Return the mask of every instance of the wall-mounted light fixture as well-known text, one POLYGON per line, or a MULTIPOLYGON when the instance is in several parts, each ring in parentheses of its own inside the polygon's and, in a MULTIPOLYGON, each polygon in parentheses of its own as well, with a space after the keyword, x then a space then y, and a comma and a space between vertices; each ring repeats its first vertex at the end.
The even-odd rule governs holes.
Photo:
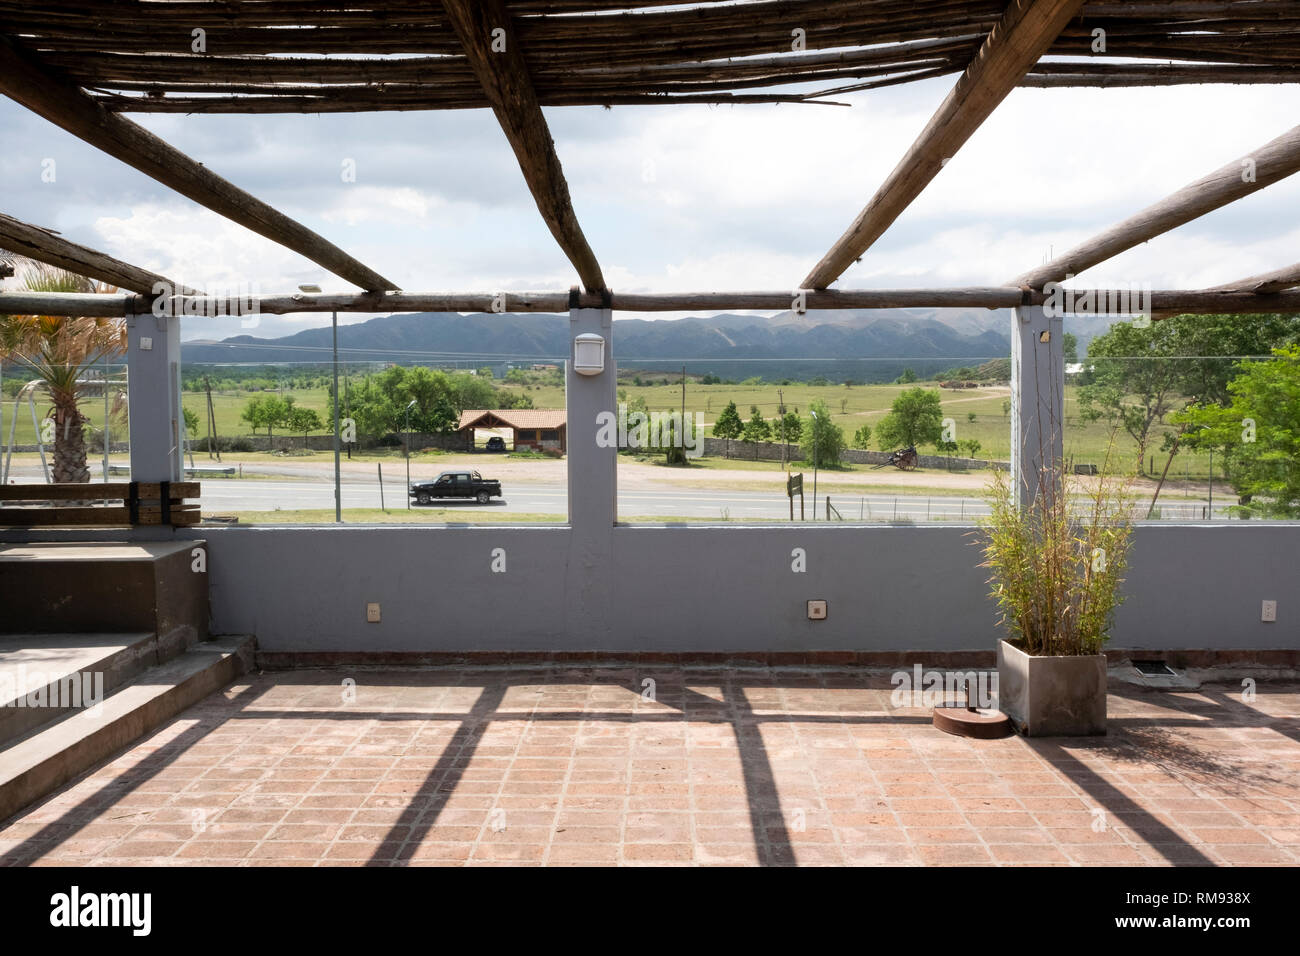
POLYGON ((605 341, 603 337, 594 333, 585 333, 577 335, 574 339, 574 371, 579 374, 590 376, 601 374, 605 368, 605 341))

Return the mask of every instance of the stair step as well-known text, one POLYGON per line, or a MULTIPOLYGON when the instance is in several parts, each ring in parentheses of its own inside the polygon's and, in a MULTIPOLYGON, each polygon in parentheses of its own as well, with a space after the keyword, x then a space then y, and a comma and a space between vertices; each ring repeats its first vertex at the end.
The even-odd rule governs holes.
POLYGON ((0 822, 46 795, 238 677, 250 664, 255 641, 251 636, 222 637, 197 644, 170 661, 147 669, 108 695, 97 708, 73 714, 41 726, 0 749, 0 822))
POLYGON ((187 632, 189 644, 207 637, 209 611, 206 564, 196 558, 196 552, 205 552, 206 542, 198 540, 179 542, 42 542, 19 544, 0 543, 0 606, 6 609, 0 628, 5 634, 30 633, 89 633, 150 631, 165 637, 180 628, 187 632))
POLYGON ((21 634, 0 636, 0 746, 25 734, 33 728, 64 716, 112 692, 148 667, 159 663, 183 649, 178 647, 160 659, 160 646, 153 633, 124 634, 21 634))

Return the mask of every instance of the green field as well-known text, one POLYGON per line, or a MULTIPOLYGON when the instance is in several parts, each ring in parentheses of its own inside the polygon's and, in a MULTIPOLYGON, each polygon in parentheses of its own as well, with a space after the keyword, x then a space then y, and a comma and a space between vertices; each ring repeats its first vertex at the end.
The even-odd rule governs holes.
MULTIPOLYGON (((688 413, 702 412, 708 428, 729 402, 735 401, 742 419, 750 418, 750 407, 755 404, 766 419, 775 418, 782 396, 787 409, 805 415, 813 400, 823 400, 848 439, 863 424, 874 425, 887 413, 890 403, 903 389, 914 386, 884 385, 705 385, 687 380, 685 403, 688 413)), ((1009 420, 1002 407, 1008 396, 1006 389, 981 388, 965 390, 941 390, 944 414, 955 420, 957 440, 975 439, 981 443, 979 457, 1005 460, 1009 455, 1009 420)), ((1078 463, 1102 463, 1111 434, 1105 423, 1084 423, 1079 420, 1075 387, 1066 386, 1066 453, 1078 463)), ((223 436, 251 436, 251 429, 239 416, 254 392, 232 390, 212 393, 218 433, 223 436)), ((681 385, 635 385, 628 379, 620 381, 620 390, 629 401, 641 397, 652 411, 681 409, 681 385)), ((498 386, 527 394, 537 408, 563 408, 564 396, 561 386, 498 386)), ((1208 456, 1180 452, 1171 471, 1171 477, 1203 478, 1208 475, 1208 456)), ((325 388, 285 390, 301 406, 315 409, 325 416, 329 404, 325 388)), ((20 444, 34 443, 34 430, 27 408, 20 408, 15 439, 20 444)), ((1164 466, 1165 456, 1159 453, 1161 433, 1174 430, 1169 426, 1157 426, 1148 446, 1157 475, 1164 466)), ((183 403, 206 421, 205 395, 186 391, 183 403)), ((101 403, 93 398, 82 407, 92 427, 99 428, 103 416, 101 403)), ((1121 433, 1117 453, 1130 464, 1137 445, 1121 433)), ((3 440, 7 440, 13 408, 12 400, 3 407, 3 440)), ((115 441, 125 439, 125 420, 119 417, 112 424, 115 441)), ((381 460, 389 455, 382 453, 365 455, 381 460)), ((881 450, 873 438, 872 450, 881 450)), ((38 404, 38 416, 46 411, 38 404)), ((201 424, 199 437, 207 432, 201 424)), ((934 383, 917 383, 934 388, 934 383)))

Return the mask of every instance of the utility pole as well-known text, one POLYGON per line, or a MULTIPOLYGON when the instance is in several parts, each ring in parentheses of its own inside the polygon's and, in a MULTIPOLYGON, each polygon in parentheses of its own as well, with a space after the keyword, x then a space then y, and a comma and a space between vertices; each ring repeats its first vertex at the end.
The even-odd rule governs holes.
POLYGON ((216 432, 215 411, 211 393, 210 378, 205 374, 204 379, 206 397, 207 415, 208 449, 210 459, 214 458, 215 450, 215 460, 221 461, 220 450, 215 446, 218 440, 216 432))
POLYGON ((783 390, 778 388, 778 395, 779 399, 778 408, 778 412, 780 420, 782 453, 781 458, 783 471, 787 471, 787 453, 785 409, 783 398, 783 390))
POLYGON ((686 366, 683 364, 682 372, 681 395, 681 417, 683 432, 685 427, 686 383, 686 366))

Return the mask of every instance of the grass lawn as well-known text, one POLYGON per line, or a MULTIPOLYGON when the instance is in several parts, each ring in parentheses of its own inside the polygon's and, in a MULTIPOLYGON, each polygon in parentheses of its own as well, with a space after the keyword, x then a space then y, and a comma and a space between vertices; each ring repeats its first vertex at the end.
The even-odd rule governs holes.
MULTIPOLYGON (((702 385, 688 380, 686 392, 687 413, 702 412, 708 429, 729 402, 734 401, 743 420, 750 417, 750 406, 756 406, 767 420, 775 417, 782 393, 787 409, 805 416, 812 400, 823 399, 848 440, 863 423, 874 427, 888 411, 891 401, 908 386, 894 385, 847 386, 773 385, 702 385)), ((1009 417, 1002 409, 1009 396, 1007 389, 990 387, 965 390, 940 390, 944 414, 954 420, 956 439, 980 441, 979 457, 1005 460, 1010 456, 1009 417)), ((1078 463, 1102 464, 1110 436, 1109 428, 1103 423, 1085 423, 1078 418, 1077 388, 1066 386, 1066 454, 1078 463)), ((239 416, 246 403, 257 393, 242 391, 213 392, 218 434, 225 436, 248 436, 253 432, 239 416)), ((643 398, 651 411, 667 411, 681 408, 681 385, 634 385, 623 379, 618 387, 627 400, 643 398)), ((1208 455, 1182 451, 1170 471, 1170 477, 1204 479, 1208 474, 1208 455)), ((564 408, 564 390, 558 386, 501 386, 528 395, 537 408, 564 408)), ((328 393, 324 388, 285 390, 301 406, 314 409, 324 417, 328 409, 328 393)), ((1155 428, 1149 445, 1151 461, 1147 463, 1158 475, 1167 456, 1159 453, 1161 435, 1174 429, 1162 425, 1155 428)), ((31 418, 25 409, 19 409, 15 441, 30 445, 35 439, 31 418)), ((203 393, 185 392, 184 405, 206 420, 206 399, 203 393)), ((400 449, 381 449, 353 455, 353 459, 380 461, 400 457, 400 449)), ((1136 453, 1136 444, 1124 433, 1118 443, 1119 456, 1128 464, 1136 453)), ((82 407, 94 428, 101 425, 102 404, 92 399, 82 407)), ((4 408, 2 440, 7 440, 12 410, 12 400, 4 408)), ((125 422, 114 421, 114 434, 120 440, 126 437, 125 422)), ((733 459, 721 467, 745 467, 733 459)), ((873 436, 872 450, 881 450, 873 436)), ((46 410, 38 401, 38 416, 46 410)), ((246 460, 255 460, 250 454, 240 453, 246 460)), ((917 383, 929 388, 934 383, 917 383)))

